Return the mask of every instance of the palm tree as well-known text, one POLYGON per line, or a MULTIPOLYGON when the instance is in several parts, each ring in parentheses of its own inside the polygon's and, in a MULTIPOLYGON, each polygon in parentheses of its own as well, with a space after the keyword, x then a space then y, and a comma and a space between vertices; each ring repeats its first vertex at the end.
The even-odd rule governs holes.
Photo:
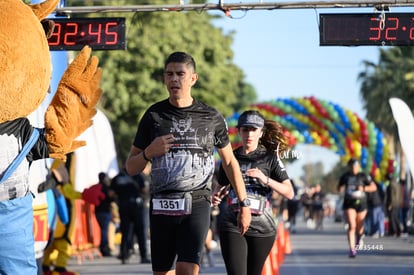
POLYGON ((361 82, 360 95, 363 101, 364 108, 367 112, 367 119, 375 123, 378 128, 382 131, 387 139, 389 144, 391 158, 395 159, 396 154, 400 156, 401 172, 400 176, 405 177, 405 160, 399 141, 397 127, 388 102, 388 98, 397 97, 406 102, 411 109, 413 109, 414 103, 414 84, 412 80, 414 79, 414 49, 411 47, 394 47, 387 49, 381 48, 380 51, 378 64, 368 61, 362 61, 365 66, 365 70, 358 75, 358 78, 361 82))

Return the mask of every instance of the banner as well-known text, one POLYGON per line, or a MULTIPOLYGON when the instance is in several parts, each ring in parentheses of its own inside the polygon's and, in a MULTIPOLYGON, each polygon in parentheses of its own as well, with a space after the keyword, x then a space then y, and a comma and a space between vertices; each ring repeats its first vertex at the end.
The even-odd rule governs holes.
POLYGON ((407 159, 410 171, 413 175, 414 169, 414 120, 412 112, 405 102, 398 98, 390 98, 389 103, 391 107, 394 118, 397 124, 400 142, 407 159))

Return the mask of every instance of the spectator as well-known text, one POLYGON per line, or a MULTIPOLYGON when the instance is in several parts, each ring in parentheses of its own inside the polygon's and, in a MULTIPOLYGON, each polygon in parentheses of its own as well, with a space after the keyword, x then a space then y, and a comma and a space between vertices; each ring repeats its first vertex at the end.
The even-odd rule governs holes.
POLYGON ((151 263, 148 257, 145 227, 144 197, 143 193, 145 189, 145 182, 141 176, 135 176, 134 178, 128 175, 124 169, 117 176, 112 179, 111 188, 115 191, 119 208, 120 220, 121 240, 120 253, 118 257, 122 262, 122 264, 126 264, 129 260, 134 242, 134 236, 136 237, 139 245, 141 259, 141 263, 151 263))
POLYGON ((374 238, 383 237, 385 233, 385 226, 384 222, 385 218, 384 206, 385 202, 385 194, 382 185, 374 181, 378 189, 374 192, 369 192, 366 194, 367 198, 367 204, 368 208, 366 224, 366 232, 370 235, 374 237, 374 238))
POLYGON ((314 190, 314 187, 312 186, 308 187, 306 187, 305 191, 300 198, 301 204, 303 207, 303 219, 308 223, 306 224, 312 223, 313 216, 312 211, 312 198, 314 190))
POLYGON ((321 185, 320 184, 316 184, 314 188, 314 192, 312 195, 312 208, 313 220, 315 225, 315 229, 317 230, 321 230, 323 229, 324 209, 324 200, 325 196, 321 189, 321 185))
POLYGON ((401 194, 399 188, 399 184, 392 174, 389 173, 385 176, 388 181, 386 192, 386 205, 388 218, 389 222, 389 226, 387 235, 396 237, 400 237, 401 233, 400 223, 399 216, 399 209, 401 205, 401 194))
POLYGON ((97 184, 101 185, 101 189, 105 196, 105 198, 101 201, 99 205, 95 206, 95 215, 100 228, 101 238, 99 248, 101 253, 104 257, 108 256, 112 256, 111 250, 109 244, 109 229, 112 218, 111 211, 111 204, 114 199, 115 194, 110 188, 110 180, 107 174, 101 171, 98 175, 99 183, 97 184))
POLYGON ((406 179, 402 179, 398 182, 400 183, 399 188, 400 186, 401 202, 399 210, 399 218, 401 222, 402 226, 402 236, 406 237, 407 235, 408 237, 408 220, 410 205, 410 191, 406 179))
POLYGON ((291 178, 291 182, 294 192, 294 197, 290 200, 287 201, 288 217, 289 229, 291 233, 296 233, 296 217, 299 207, 299 201, 297 193, 298 193, 298 189, 296 185, 292 179, 291 178))

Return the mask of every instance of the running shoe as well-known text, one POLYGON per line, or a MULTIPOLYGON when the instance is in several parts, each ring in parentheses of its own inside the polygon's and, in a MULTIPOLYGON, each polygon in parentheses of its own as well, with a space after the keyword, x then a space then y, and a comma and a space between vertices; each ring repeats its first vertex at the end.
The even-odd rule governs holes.
POLYGON ((349 255, 350 258, 355 258, 357 253, 355 249, 351 249, 353 250, 350 250, 349 255))

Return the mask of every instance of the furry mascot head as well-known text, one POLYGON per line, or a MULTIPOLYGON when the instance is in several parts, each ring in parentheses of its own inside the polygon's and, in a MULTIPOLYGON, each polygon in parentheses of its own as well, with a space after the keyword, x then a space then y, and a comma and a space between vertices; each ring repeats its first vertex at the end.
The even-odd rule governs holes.
MULTIPOLYGON (((40 22, 55 9, 60 0, 50 0, 34 5, 26 5, 20 0, 1 0, 0 5, 0 17, 3 22, 0 29, 0 123, 25 117, 39 107, 46 96, 49 88, 51 76, 51 59, 46 34, 53 25, 40 22)), ((70 65, 61 79, 55 96, 45 115, 46 137, 49 145, 50 157, 64 159, 67 154, 86 143, 74 140, 92 124, 92 118, 96 112, 95 106, 101 95, 99 84, 101 76, 101 71, 98 67, 98 59, 94 56, 90 57, 91 51, 90 47, 85 47, 70 65)))
POLYGON ((51 77, 51 59, 47 39, 53 28, 53 22, 45 19, 56 7, 60 0, 47 0, 40 4, 26 5, 20 0, 0 0, 0 65, 0 175, 2 179, 0 186, 0 252, 0 274, 36 274, 36 265, 33 250, 33 233, 32 198, 29 187, 28 176, 30 162, 37 159, 45 158, 66 159, 66 155, 86 143, 75 139, 92 124, 92 119, 96 112, 96 105, 101 95, 99 84, 101 73, 96 56, 91 56, 91 49, 87 46, 78 54, 62 76, 53 99, 45 114, 45 127, 23 160, 8 178, 4 179, 5 172, 30 138, 34 128, 26 117, 40 106, 49 89, 51 77))
POLYGON ((2 23, 0 29, 0 72, 1 76, 0 81, 0 103, 1 101, 0 123, 3 122, 26 116, 35 110, 41 103, 44 99, 47 93, 51 76, 51 60, 45 32, 40 22, 43 19, 54 9, 54 5, 58 1, 53 1, 45 10, 40 8, 40 5, 32 10, 29 6, 24 5, 21 0, 2 0, 0 3, 0 10, 2 23))

